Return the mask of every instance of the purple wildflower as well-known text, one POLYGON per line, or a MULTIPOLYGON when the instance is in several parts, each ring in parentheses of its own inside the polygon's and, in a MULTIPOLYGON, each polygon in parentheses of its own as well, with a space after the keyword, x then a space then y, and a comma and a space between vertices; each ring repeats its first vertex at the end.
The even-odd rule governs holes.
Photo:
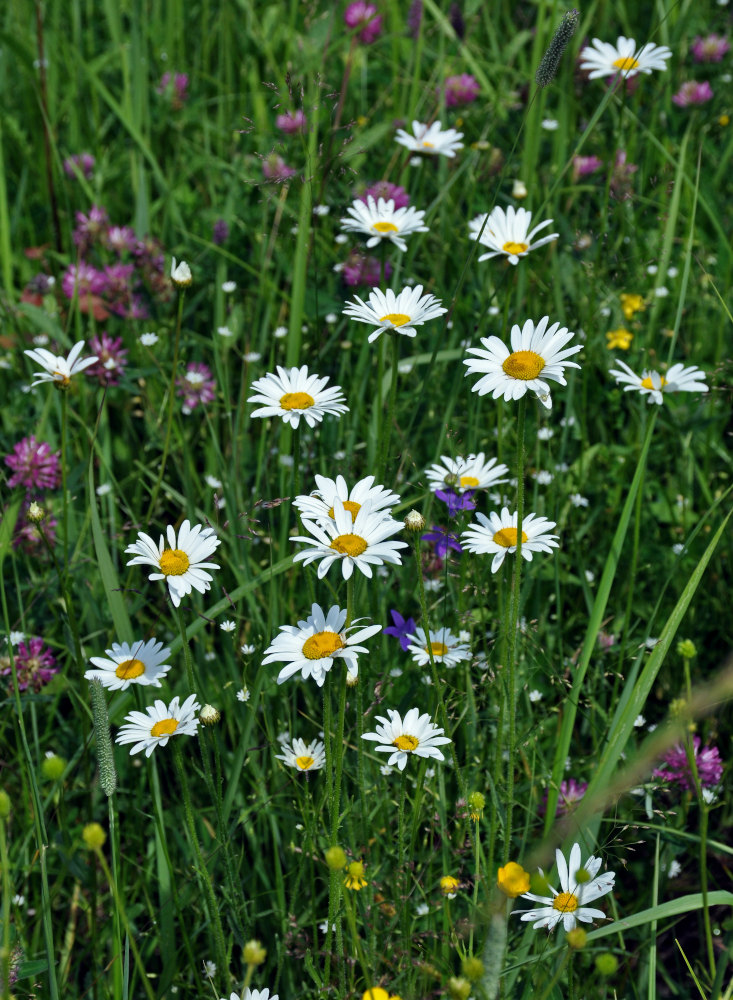
POLYGON ((134 286, 133 276, 135 268, 133 264, 126 264, 118 263, 104 268, 104 274, 106 282, 105 293, 105 299, 111 311, 120 316, 127 316, 131 300, 132 290, 134 286))
POLYGON ((573 157, 573 180, 576 181, 581 178, 589 175, 595 172, 603 165, 603 161, 597 157, 592 155, 590 156, 577 156, 573 157))
POLYGON ((84 256, 95 242, 104 234, 109 221, 106 209, 93 204, 87 216, 81 212, 76 212, 76 219, 77 225, 73 233, 73 240, 78 249, 80 256, 84 256))
POLYGON ((216 383, 208 366, 202 363, 188 363, 185 375, 176 380, 178 395, 183 397, 182 413, 187 416, 198 406, 210 403, 215 397, 216 383))
POLYGON ((16 523, 12 547, 35 556, 40 551, 46 552, 46 547, 41 534, 41 528, 48 543, 52 548, 55 543, 57 520, 48 511, 41 525, 27 518, 29 504, 24 504, 16 523))
POLYGON ((408 651, 410 644, 410 637, 416 632, 416 621, 411 617, 406 619, 395 609, 390 611, 394 625, 383 628, 383 633, 397 638, 403 651, 408 651))
POLYGON ((227 223, 224 219, 218 219, 214 222, 212 240, 217 245, 223 245, 229 239, 229 227, 227 223))
POLYGON ((174 110, 180 110, 184 105, 188 98, 187 88, 188 86, 188 75, 181 73, 171 74, 169 71, 163 74, 156 90, 159 95, 170 93, 171 107, 174 110))
POLYGON ((447 505, 449 518, 455 518, 460 511, 472 511, 476 509, 476 505, 473 501, 474 490, 467 490, 463 493, 459 494, 452 490, 435 490, 435 496, 447 505))
POLYGON ((695 61, 699 63, 706 62, 721 62, 724 56, 730 49, 730 45, 726 37, 712 33, 705 37, 697 36, 691 44, 691 50, 695 61))
POLYGON ((82 153, 80 154, 74 154, 64 160, 63 165, 64 172, 71 178, 76 178, 77 174, 75 168, 77 168, 88 181, 91 178, 95 164, 95 157, 88 153, 82 153))
POLYGON ((5 457, 5 463, 13 470, 13 474, 8 480, 7 486, 11 488, 21 485, 28 491, 39 491, 56 488, 60 481, 59 452, 53 452, 49 444, 37 441, 32 435, 24 438, 14 446, 13 452, 5 457))
POLYGON ((117 385, 124 372, 128 350, 122 346, 123 342, 121 337, 113 338, 109 337, 107 333, 103 331, 100 337, 96 335, 89 340, 90 349, 97 355, 98 361, 87 369, 87 374, 97 378, 101 384, 110 386, 117 385))
POLYGON ((303 110, 299 109, 294 112, 286 112, 276 117, 276 127, 282 132, 286 134, 301 134, 305 132, 306 128, 306 117, 303 110))
MULTIPOLYGON (((688 790, 695 788, 686 748, 682 744, 678 744, 665 754, 662 759, 664 766, 653 771, 653 776, 678 785, 681 789, 688 790)), ((697 735, 693 739, 693 753, 700 783, 703 788, 713 787, 719 783, 723 772, 723 766, 717 747, 704 746, 700 751, 701 739, 697 735)))
MULTIPOLYGON (((50 650, 44 648, 44 640, 40 637, 32 637, 27 644, 23 641, 19 643, 14 659, 15 668, 17 672, 19 690, 25 691, 30 688, 37 693, 43 686, 49 682, 58 669, 55 665, 55 659, 50 650)), ((12 672, 8 657, 2 657, 0 675, 9 676, 12 672)))
POLYGON ((102 238, 107 247, 121 255, 126 252, 132 252, 138 243, 134 232, 130 227, 122 226, 110 226, 102 238))
POLYGON ((344 23, 351 29, 361 28, 355 37, 364 44, 371 44, 380 36, 382 29, 382 18, 377 9, 376 5, 365 0, 354 0, 347 8, 344 15, 344 23))
POLYGON ((286 181, 296 174, 296 170, 288 166, 280 156, 272 152, 269 156, 263 159, 262 166, 264 176, 267 181, 280 183, 286 181))
MULTIPOLYGON (((480 85, 473 75, 465 74, 447 77, 444 83, 445 104, 446 108, 456 107, 470 104, 478 97, 480 90, 480 85)), ((440 95, 440 87, 437 94, 440 95)))
POLYGON ((440 559, 444 559, 450 549, 459 553, 463 551, 462 547, 459 542, 457 534, 434 524, 432 530, 421 535, 421 539, 435 544, 435 555, 440 559))
POLYGON ((80 299, 90 295, 98 295, 106 290, 106 279, 104 274, 85 262, 80 260, 78 264, 70 264, 62 277, 62 289, 67 299, 73 299, 76 293, 80 299))
POLYGON ((413 0, 408 13, 407 20, 408 33, 414 38, 418 37, 422 20, 423 6, 422 0, 413 0))
POLYGON ((393 199, 395 209, 409 206, 410 200, 410 196, 403 187, 384 180, 374 183, 365 189, 363 193, 357 199, 368 205, 367 199, 369 195, 376 201, 380 198, 387 200, 393 199))
POLYGON ((43 296, 51 292, 56 282, 53 276, 40 273, 30 279, 24 291, 29 294, 43 296))
MULTIPOLYGON (((350 286, 365 285, 372 287, 380 286, 381 280, 381 263, 379 259, 364 254, 357 250, 351 253, 344 264, 342 272, 345 283, 350 286)), ((385 261, 385 280, 388 281, 392 273, 392 267, 389 261, 385 261)))
POLYGON ((672 101, 679 107, 687 107, 700 105, 712 99, 713 93, 709 81, 698 82, 694 81, 688 81, 682 85, 679 91, 672 97, 672 101))
MULTIPOLYGON (((581 801, 584 796, 588 786, 588 782, 578 782, 572 778, 570 780, 561 780, 555 816, 560 816, 565 815, 573 810, 577 803, 581 801)), ((546 789, 543 802, 539 809, 543 815, 546 811, 548 798, 548 792, 546 789)))

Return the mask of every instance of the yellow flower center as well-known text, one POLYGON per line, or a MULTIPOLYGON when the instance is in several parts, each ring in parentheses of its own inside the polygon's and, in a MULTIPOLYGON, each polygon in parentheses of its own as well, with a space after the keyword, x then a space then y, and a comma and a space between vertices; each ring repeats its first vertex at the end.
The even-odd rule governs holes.
POLYGON ((517 255, 525 252, 529 249, 529 244, 520 242, 508 241, 502 246, 502 250, 509 255, 517 255))
POLYGON ((314 398, 310 394, 303 392, 285 393, 280 400, 280 406, 285 410, 302 410, 307 409, 313 406, 315 402, 314 398))
POLYGON ((354 534, 349 533, 337 536, 331 543, 330 547, 341 554, 354 557, 360 555, 365 552, 368 546, 366 540, 359 536, 354 534))
POLYGON ((386 221, 382 221, 373 224, 371 228, 379 233, 383 233, 398 232, 398 227, 393 223, 386 221))
MULTIPOLYGON (((348 500, 343 502, 343 506, 345 510, 350 512, 352 517, 352 524, 356 519, 356 517, 361 507, 360 503, 348 500)), ((334 518, 335 514, 334 507, 330 507, 328 513, 328 517, 334 518)))
POLYGON ((537 378, 545 366, 545 360, 533 351, 522 350, 511 354, 502 364, 503 371, 510 377, 527 381, 537 378))
POLYGON ((297 757, 295 762, 297 767, 301 770, 307 770, 311 768, 314 763, 314 758, 305 754, 304 756, 297 757))
MULTIPOLYGON (((647 389, 651 390, 655 389, 650 376, 648 376, 641 381, 641 386, 647 389)), ((660 388, 667 384, 667 380, 662 376, 660 379, 660 388)))
POLYGON ((66 387, 70 385, 70 380, 69 376, 64 373, 57 371, 53 372, 54 377, 58 377, 58 384, 63 387, 66 387))
POLYGON ((614 61, 612 65, 617 69, 624 71, 636 69, 640 63, 632 57, 623 57, 625 58, 620 58, 614 61))
POLYGON ((138 659, 129 659, 119 663, 115 671, 117 677, 124 680, 137 678, 144 673, 145 667, 143 662, 138 659))
POLYGON ((151 730, 151 736, 158 737, 169 736, 174 734, 179 724, 178 720, 171 718, 157 721, 153 726, 151 730))
POLYGON ((410 752, 414 751, 419 745, 419 740, 413 736, 408 734, 404 734, 399 736, 393 741, 393 745, 397 747, 400 751, 410 752))
POLYGON ((434 148, 434 144, 428 141, 422 141, 422 146, 425 148, 434 148))
POLYGON ((331 656, 337 651, 345 647, 345 643, 339 634, 331 631, 324 631, 315 634, 307 639, 303 646, 302 653, 307 659, 315 660, 331 656))
POLYGON ((434 656, 441 657, 445 655, 448 651, 448 646, 440 642, 431 643, 431 649, 434 656))
MULTIPOLYGON (((516 527, 505 527, 496 532, 493 537, 493 541, 500 546, 508 548, 517 545, 518 533, 516 527)), ((524 544, 528 539, 527 534, 522 530, 522 543, 524 544)))
POLYGON ((188 571, 190 564, 188 556, 185 552, 179 549, 167 549, 160 555, 159 565, 161 572, 166 576, 180 576, 184 574, 188 571))
POLYGON ((410 322, 411 318, 409 315, 397 313, 390 313, 380 318, 380 323, 390 323, 392 326, 399 327, 410 322))
POLYGON ((470 476, 460 476, 460 486, 469 488, 478 487, 479 483, 478 477, 470 476))
POLYGON ((571 893, 567 893, 563 892, 558 894, 553 901, 553 908, 565 913, 574 911, 578 909, 579 903, 577 896, 571 893))

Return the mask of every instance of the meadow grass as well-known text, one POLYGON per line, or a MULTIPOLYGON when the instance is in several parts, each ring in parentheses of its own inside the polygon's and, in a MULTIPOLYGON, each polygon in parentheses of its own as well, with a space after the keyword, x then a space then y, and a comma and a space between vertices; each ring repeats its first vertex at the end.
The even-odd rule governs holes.
POLYGON ((559 43, 553 33, 574 20, 555 2, 376 3, 381 22, 348 26, 353 7, 312 2, 12 2, 0 16, 0 379, 3 383, 0 596, 3 617, 0 812, 0 997, 88 998, 279 997, 530 998, 732 997, 730 642, 731 193, 730 51, 700 56, 697 38, 731 31, 726 2, 588 3, 559 43), (310 531, 299 510, 319 475, 353 485, 367 476, 396 495, 381 513, 396 520, 385 544, 405 543, 370 577, 295 559, 310 531), (513 401, 473 392, 467 350, 544 316, 573 332, 566 385, 551 380, 551 410, 532 391, 513 401), (328 413, 314 426, 252 416, 256 380, 301 365, 341 389, 347 412, 328 413), (341 223, 354 199, 380 180, 404 187, 427 229, 370 249, 341 223), (398 293, 419 283, 445 307, 409 338, 355 321, 343 309, 376 287, 398 293), (469 221, 497 206, 527 209, 557 237, 512 263, 469 238, 469 221), (614 44, 621 34, 671 49, 665 68, 627 80, 587 79, 578 55, 595 38, 614 44), (278 646, 316 606, 344 610, 336 631, 313 629, 335 658, 324 676, 279 678, 278 646), (185 595, 130 558, 139 533, 167 537, 164 567, 192 550, 183 522, 208 527, 199 540, 212 580, 185 595), (115 643, 163 643, 161 684, 109 690, 85 676, 115 643), (436 463, 480 453, 508 467, 499 483, 463 494, 465 508, 451 513, 426 472, 436 463), (542 905, 521 897, 563 892, 572 913, 595 876, 608 880, 584 932, 536 928, 511 913, 542 905), (682 364, 699 368, 708 391, 662 391, 661 406, 613 377, 622 360, 638 375, 682 364), (468 550, 463 532, 503 506, 520 515, 503 565, 468 550), (456 156, 414 155, 394 139, 415 120, 463 132, 456 156), (32 386, 39 347, 65 358, 76 341, 109 362, 32 386), (147 756, 124 739, 124 726, 160 699, 155 734, 174 733, 147 756), (419 657, 388 633, 395 613, 435 633, 419 657), (532 553, 531 513, 548 519, 558 544, 532 553), (367 739, 393 711, 401 717, 386 738, 405 770, 367 739), (713 95, 687 107, 672 100, 686 81, 709 82, 713 95), (554 80, 534 81, 545 52, 563 49, 554 80), (454 103, 444 81, 469 73, 469 96, 454 103), (591 872, 557 871, 576 843, 591 872), (368 627, 355 676, 346 641, 368 627), (413 753, 431 734, 448 738, 427 758, 413 753), (463 551, 421 537, 440 526, 463 551), (283 114, 303 115, 302 128, 276 124, 283 114), (83 262, 94 268, 82 285, 71 269, 83 262))

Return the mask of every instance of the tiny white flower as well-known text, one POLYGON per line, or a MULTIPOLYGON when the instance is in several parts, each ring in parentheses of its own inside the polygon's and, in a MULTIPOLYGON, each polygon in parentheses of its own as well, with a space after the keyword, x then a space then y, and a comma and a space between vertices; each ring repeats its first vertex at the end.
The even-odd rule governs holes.
POLYGON ((231 620, 226 620, 220 623, 220 629, 225 632, 229 633, 235 631, 236 627, 236 623, 231 620))
POLYGON ((684 543, 675 543, 672 547, 672 552, 676 555, 680 555, 685 549, 684 543))
POLYGON ((338 314, 330 312, 325 315, 324 319, 327 324, 331 325, 337 322, 338 318, 338 314))
POLYGON ((681 874, 682 868, 681 864, 674 858, 669 864, 668 868, 667 873, 668 878, 672 879, 676 878, 681 874))
POLYGON ((718 800, 718 795, 715 789, 707 788, 702 788, 702 797, 704 802, 709 805, 713 804, 718 800))
POLYGON ((579 508, 582 507, 589 507, 589 500, 585 497, 578 493, 574 493, 569 495, 569 500, 572 506, 579 508))
POLYGON ((146 332, 139 337, 139 341, 142 345, 147 347, 151 347, 157 343, 159 339, 158 335, 153 332, 146 332))
POLYGON ((554 436, 554 432, 552 428, 548 427, 540 427, 536 433, 536 437, 540 440, 545 441, 550 440, 554 436))
POLYGON ((261 360, 262 355, 257 352, 250 352, 243 355, 243 361, 247 363, 254 363, 261 360))
POLYGON ((676 277, 678 273, 678 269, 676 267, 672 266, 667 269, 667 275, 670 277, 676 277))
POLYGON ((537 689, 532 689, 534 690, 530 691, 528 696, 531 703, 535 703, 540 701, 543 696, 541 692, 537 689))
POLYGON ((646 720, 643 715, 639 714, 635 719, 633 725, 637 728, 641 728, 646 724, 646 720))
POLYGON ((651 264, 647 266, 646 270, 649 275, 655 275, 658 271, 658 266, 655 264, 651 264))
POLYGON ((330 206, 324 204, 320 204, 313 207, 313 214, 317 216, 323 217, 328 215, 330 211, 330 206))
POLYGON ((585 570, 584 573, 586 579, 588 583, 594 583, 595 576, 593 572, 589 570, 585 570))
POLYGON ((210 488, 214 489, 220 489, 223 485, 221 480, 212 475, 205 475, 205 481, 210 488))
POLYGON ((556 119, 543 119, 541 123, 541 128, 548 131, 556 131, 559 127, 559 123, 556 119))
POLYGON ((247 687, 243 687, 237 691, 237 699, 241 702, 245 702, 249 701, 250 696, 250 692, 247 687))
POLYGON ((243 644, 240 648, 241 653, 245 656, 249 656, 254 654, 255 650, 255 646, 252 644, 243 644))
POLYGON ((669 296, 669 291, 666 286, 662 285, 654 289, 654 295, 661 298, 669 296))
POLYGON ((112 490, 112 485, 108 483, 103 483, 98 486, 95 491, 98 496, 104 496, 109 494, 112 490))
POLYGON ((12 646, 16 646, 20 643, 25 641, 25 633, 21 631, 11 631, 7 638, 7 642, 12 646))
POLYGON ((217 334, 223 337, 228 338, 233 336, 233 332, 228 326, 224 325, 217 328, 217 334))
POLYGON ((216 964, 212 961, 204 961, 203 966, 204 966, 203 970, 204 974, 207 978, 212 978, 216 975, 217 968, 216 964))
POLYGON ((341 245, 348 242, 349 238, 345 233, 339 233, 334 236, 334 242, 341 245))
POLYGON ((236 281, 228 280, 223 282, 221 287, 223 292, 229 294, 235 291, 237 286, 236 281))

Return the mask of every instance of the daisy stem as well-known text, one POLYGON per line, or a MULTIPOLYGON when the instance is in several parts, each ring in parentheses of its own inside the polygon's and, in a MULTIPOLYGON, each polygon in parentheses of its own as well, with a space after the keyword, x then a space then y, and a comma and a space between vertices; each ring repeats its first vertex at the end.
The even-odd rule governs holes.
POLYGON ((335 766, 334 783, 331 807, 331 843, 336 845, 340 821, 340 804, 344 749, 344 728, 346 693, 346 670, 344 669, 340 682, 335 755, 335 766))
POLYGON ((175 609, 175 613, 182 641, 182 648, 187 681, 190 693, 194 693, 196 688, 189 644, 185 625, 180 607, 175 609))
POLYGON ((397 391, 399 353, 398 334, 390 333, 392 361, 391 382, 388 400, 387 420, 383 427, 383 440, 380 446, 379 482, 386 471, 389 452, 397 391))
POLYGON ((67 477, 67 391, 61 391, 61 462, 63 507, 62 511, 63 527, 63 571, 62 586, 65 593, 66 590, 66 582, 68 578, 68 506, 67 477))
POLYGON ((406 769, 401 772, 398 811, 398 856, 397 860, 398 880, 400 887, 401 909, 402 939, 405 943, 409 942, 408 929, 408 908, 407 904, 408 884, 405 869, 405 801, 407 793, 406 780, 407 774, 406 769))
POLYGON ((224 935, 220 917, 219 910, 210 875, 205 862, 196 830, 194 817, 187 778, 183 764, 181 749, 177 741, 173 739, 173 752, 174 762, 182 792, 184 811, 190 839, 195 855, 199 874, 202 880, 209 913, 209 919, 213 930, 217 964, 220 969, 226 970, 229 966, 224 935))
POLYGON ((164 477, 166 464, 170 445, 175 394, 175 386, 178 362, 183 309, 185 290, 181 290, 179 294, 173 357, 169 390, 168 409, 163 451, 161 456, 158 476, 152 491, 146 519, 149 522, 152 515, 160 488, 164 477))
POLYGON ((507 707, 508 727, 507 798, 506 824, 504 842, 504 865, 508 862, 511 851, 511 845, 513 810, 514 777, 516 749, 516 636, 519 611, 522 561, 522 530, 524 507, 524 434, 527 397, 525 393, 519 401, 517 420, 517 530, 515 560, 509 615, 507 653, 508 703, 507 707))

